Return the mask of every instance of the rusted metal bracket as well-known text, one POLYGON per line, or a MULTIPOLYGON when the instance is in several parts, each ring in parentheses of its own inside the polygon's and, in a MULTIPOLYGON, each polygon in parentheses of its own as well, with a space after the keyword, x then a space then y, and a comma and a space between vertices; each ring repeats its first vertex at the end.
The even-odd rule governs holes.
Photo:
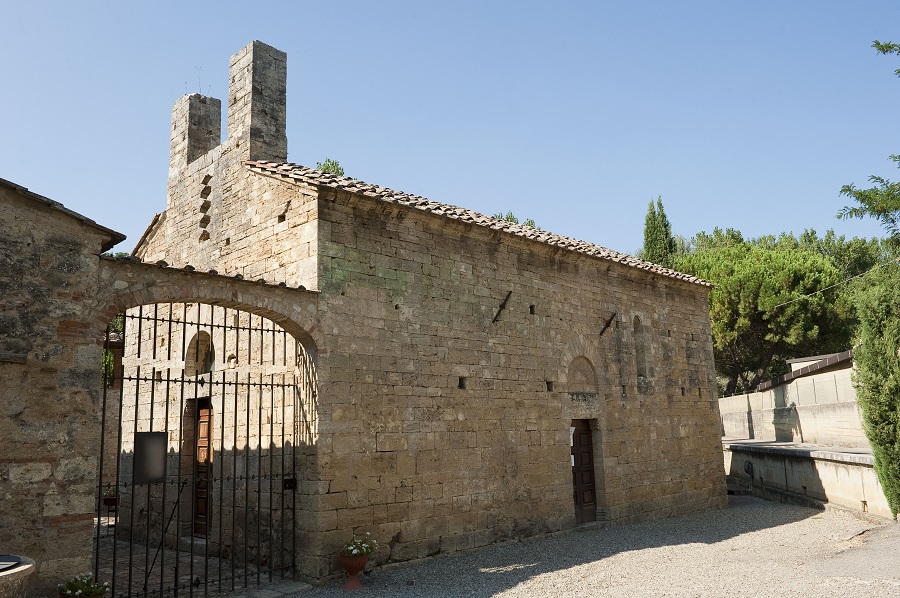
POLYGON ((513 291, 509 291, 504 299, 501 303, 497 312, 492 321, 492 323, 495 323, 504 309, 513 291))
POLYGON ((617 312, 613 312, 611 316, 606 320, 600 332, 599 333, 599 337, 602 337, 603 335, 610 326, 617 314, 617 312))

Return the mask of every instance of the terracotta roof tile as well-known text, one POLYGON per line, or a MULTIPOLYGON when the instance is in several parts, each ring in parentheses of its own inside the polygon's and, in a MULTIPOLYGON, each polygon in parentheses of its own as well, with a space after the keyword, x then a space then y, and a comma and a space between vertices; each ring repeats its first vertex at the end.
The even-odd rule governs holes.
POLYGON ((367 183, 347 177, 342 177, 296 164, 264 161, 248 161, 243 164, 253 172, 291 182, 333 188, 363 195, 391 203, 407 206, 450 218, 506 232, 536 241, 619 263, 663 276, 705 286, 713 286, 702 279, 670 269, 597 245, 484 215, 474 211, 456 206, 432 201, 426 198, 367 183))

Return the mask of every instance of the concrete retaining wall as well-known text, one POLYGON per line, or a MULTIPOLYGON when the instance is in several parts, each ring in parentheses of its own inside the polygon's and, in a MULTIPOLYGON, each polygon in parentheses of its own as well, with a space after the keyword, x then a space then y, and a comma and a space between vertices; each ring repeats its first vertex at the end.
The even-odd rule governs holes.
POLYGON ((863 430, 861 411, 857 403, 852 383, 850 368, 801 378, 769 390, 719 399, 723 437, 789 442, 803 442, 824 445, 865 448, 869 446, 863 430))
POLYGON ((872 515, 888 518, 892 516, 873 467, 873 457, 869 453, 851 449, 816 450, 800 447, 778 446, 762 443, 733 443, 725 442, 723 446, 726 473, 745 486, 752 485, 753 494, 767 497, 771 490, 785 492, 872 515), (752 465, 752 469, 747 467, 748 462, 752 465))

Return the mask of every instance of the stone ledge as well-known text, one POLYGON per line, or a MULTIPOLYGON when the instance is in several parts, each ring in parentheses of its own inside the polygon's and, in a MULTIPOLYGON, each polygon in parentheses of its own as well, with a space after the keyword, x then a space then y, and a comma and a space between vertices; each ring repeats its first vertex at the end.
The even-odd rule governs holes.
POLYGON ((734 452, 742 452, 793 457, 804 457, 813 459, 874 467, 874 458, 870 449, 833 447, 801 443, 744 440, 736 441, 723 438, 723 450, 728 450, 734 452))

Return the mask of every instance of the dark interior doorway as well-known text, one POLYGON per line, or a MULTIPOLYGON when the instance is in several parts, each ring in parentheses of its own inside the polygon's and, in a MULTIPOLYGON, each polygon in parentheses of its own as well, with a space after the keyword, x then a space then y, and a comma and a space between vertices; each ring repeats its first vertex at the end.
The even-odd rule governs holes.
POLYGON ((574 499, 576 522, 582 523, 596 520, 596 489, 594 471, 592 434, 589 420, 572 420, 571 429, 571 455, 574 499))

